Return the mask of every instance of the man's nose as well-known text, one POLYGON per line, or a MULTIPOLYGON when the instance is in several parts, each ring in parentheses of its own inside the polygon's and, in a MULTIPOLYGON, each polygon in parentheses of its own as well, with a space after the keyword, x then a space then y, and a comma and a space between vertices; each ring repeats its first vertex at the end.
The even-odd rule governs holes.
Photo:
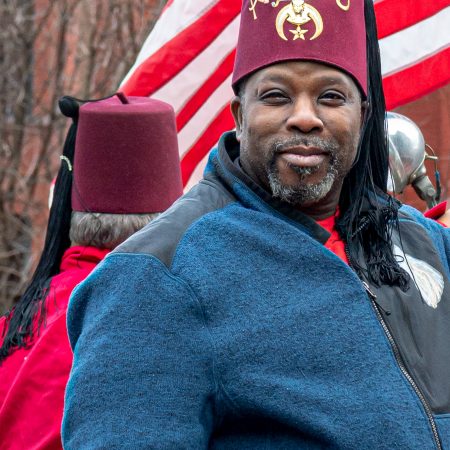
POLYGON ((313 131, 321 131, 323 128, 323 123, 317 112, 316 106, 312 99, 301 98, 294 101, 291 113, 287 121, 287 126, 290 131, 300 131, 303 133, 309 133, 313 131))

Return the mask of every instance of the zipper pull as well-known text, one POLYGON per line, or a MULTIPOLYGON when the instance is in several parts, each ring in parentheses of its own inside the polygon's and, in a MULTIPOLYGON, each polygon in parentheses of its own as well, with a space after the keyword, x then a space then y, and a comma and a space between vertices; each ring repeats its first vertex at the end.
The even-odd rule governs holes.
POLYGON ((377 299, 377 297, 370 288, 370 287, 367 282, 363 281, 362 282, 362 283, 365 289, 369 296, 376 306, 384 312, 386 316, 392 315, 390 311, 385 309, 385 308, 376 301, 377 299))
POLYGON ((372 300, 376 300, 377 298, 376 294, 375 294, 371 291, 370 287, 366 281, 362 281, 362 283, 366 291, 372 300))

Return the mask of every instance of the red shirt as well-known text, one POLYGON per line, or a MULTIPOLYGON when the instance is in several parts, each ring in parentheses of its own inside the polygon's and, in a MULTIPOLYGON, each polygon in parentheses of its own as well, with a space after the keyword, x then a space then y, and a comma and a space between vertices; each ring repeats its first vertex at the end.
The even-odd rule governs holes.
POLYGON ((324 245, 327 248, 341 258, 345 263, 349 264, 345 249, 345 243, 341 239, 336 229, 335 230, 336 215, 334 215, 322 220, 316 222, 327 230, 331 235, 328 240, 324 245))
MULTIPOLYGON (((337 214, 320 221, 317 221, 317 223, 327 230, 331 235, 327 242, 323 245, 327 248, 341 258, 345 262, 349 264, 347 256, 345 249, 345 243, 341 240, 337 231, 335 228, 335 225, 337 214)), ((438 220, 447 210, 447 202, 443 202, 438 205, 425 213, 424 216, 433 219, 445 227, 447 226, 438 220)))
MULTIPOLYGON (((0 448, 9 450, 62 449, 60 433, 63 409, 64 392, 72 364, 72 353, 67 336, 66 323, 66 311, 70 294, 75 286, 86 278, 92 270, 106 255, 108 251, 90 247, 71 247, 63 255, 59 274, 52 278, 49 294, 46 299, 47 319, 39 334, 35 339, 30 348, 17 350, 0 365, 0 448)), ((5 317, 0 319, 0 333, 4 327, 5 317)), ((0 345, 4 338, 0 337, 0 345)))

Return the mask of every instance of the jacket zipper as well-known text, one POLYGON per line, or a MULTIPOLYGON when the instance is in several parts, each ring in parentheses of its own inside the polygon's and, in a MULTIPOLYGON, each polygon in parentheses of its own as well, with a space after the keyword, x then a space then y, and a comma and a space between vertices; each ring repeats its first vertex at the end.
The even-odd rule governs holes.
POLYGON ((365 281, 361 281, 369 297, 371 304, 390 344, 399 368, 414 390, 422 404, 429 421, 435 441, 436 446, 438 450, 442 450, 442 446, 440 440, 437 428, 430 406, 416 383, 404 364, 398 347, 380 311, 380 308, 376 302, 376 296, 370 289, 369 285, 365 281))
MULTIPOLYGON (((436 424, 430 407, 422 392, 405 366, 398 347, 380 311, 380 308, 376 301, 377 296, 371 290, 367 282, 360 280, 368 296, 372 306, 388 340, 392 349, 397 363, 402 373, 413 389, 421 402, 430 424, 436 446, 438 450, 442 450, 442 446, 440 440, 436 424)), ((347 247, 345 251, 349 265, 352 269, 349 253, 347 247)))

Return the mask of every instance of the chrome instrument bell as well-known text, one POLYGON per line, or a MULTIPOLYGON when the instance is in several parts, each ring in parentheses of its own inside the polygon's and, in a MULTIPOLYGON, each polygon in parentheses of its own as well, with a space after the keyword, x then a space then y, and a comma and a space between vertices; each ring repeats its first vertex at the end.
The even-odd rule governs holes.
POLYGON ((436 162, 438 158, 434 155, 432 156, 427 153, 427 147, 434 153, 430 146, 426 145, 423 134, 417 125, 411 120, 405 116, 394 112, 388 112, 386 116, 389 142, 389 158, 390 176, 388 182, 388 189, 396 193, 402 193, 407 185, 411 184, 420 198, 426 202, 429 208, 433 207, 437 204, 439 196, 431 181, 427 175, 425 164, 425 159, 432 159, 436 162))

